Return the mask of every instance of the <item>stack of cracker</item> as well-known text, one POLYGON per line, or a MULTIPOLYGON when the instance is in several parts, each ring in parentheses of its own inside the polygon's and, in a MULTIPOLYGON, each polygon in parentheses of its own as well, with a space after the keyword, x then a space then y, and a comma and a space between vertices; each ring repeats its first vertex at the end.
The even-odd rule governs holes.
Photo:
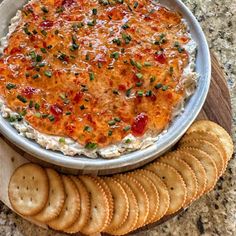
POLYGON ((12 176, 9 185, 9 198, 13 209, 21 215, 30 217, 35 220, 46 224, 53 229, 71 233, 81 232, 87 235, 103 232, 113 235, 123 235, 175 213, 182 209, 187 207, 194 201, 214 188, 217 181, 224 172, 233 153, 233 142, 228 133, 221 126, 209 121, 198 121, 193 124, 181 140, 176 150, 168 153, 152 163, 140 169, 122 174, 106 177, 89 176, 85 175, 75 176, 69 176, 58 174, 55 170, 41 167, 31 163, 23 165, 16 170, 12 176))

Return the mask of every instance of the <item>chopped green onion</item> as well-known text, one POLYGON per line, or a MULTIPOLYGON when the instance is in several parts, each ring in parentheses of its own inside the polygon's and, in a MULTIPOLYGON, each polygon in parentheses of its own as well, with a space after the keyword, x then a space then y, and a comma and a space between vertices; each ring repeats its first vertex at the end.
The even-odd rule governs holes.
POLYGON ((127 45, 128 44, 129 44, 132 39, 130 35, 122 33, 122 37, 127 45))
POLYGON ((66 138, 62 137, 59 139, 59 143, 65 143, 65 139, 66 138))
POLYGON ((168 90, 169 86, 168 85, 164 85, 162 88, 162 91, 164 91, 168 90))
POLYGON ((84 129, 84 131, 91 132, 91 130, 92 130, 90 126, 85 126, 84 129))
POLYGON ((29 108, 33 108, 33 101, 31 99, 29 103, 29 108))
POLYGON ((49 115, 48 118, 52 123, 55 119, 56 118, 52 115, 49 115))
POLYGON ((90 81, 93 81, 95 77, 94 73, 93 72, 89 72, 89 77, 90 81))
POLYGON ((73 113, 69 112, 64 113, 67 115, 71 115, 73 113))
POLYGON ((119 52, 114 52, 112 53, 111 53, 110 57, 115 59, 116 61, 119 57, 119 52))
POLYGON ((159 82, 156 86, 155 84, 155 88, 158 89, 162 88, 164 86, 160 83, 159 82))
POLYGON ((136 77, 139 79, 142 79, 143 75, 140 73, 136 73, 136 77))
POLYGON ((44 6, 42 6, 41 9, 44 13, 48 13, 49 12, 47 8, 44 6))
POLYGON ((116 44, 118 45, 116 46, 120 46, 121 44, 121 40, 118 38, 116 38, 111 41, 116 44))
POLYGON ((64 7, 59 7, 56 9, 56 13, 62 13, 64 11, 64 7))
POLYGON ((144 62, 144 66, 147 67, 151 66, 153 65, 149 62, 144 62))
POLYGON ((92 13, 93 15, 97 15, 97 9, 95 7, 93 10, 92 8, 92 13))
POLYGON ((50 78, 52 77, 52 72, 50 71, 46 71, 45 70, 44 75, 50 78))
POLYGON ((116 117, 113 119, 117 122, 120 122, 122 120, 118 117, 116 117))
POLYGON ((138 87, 140 87, 144 84, 141 82, 137 82, 136 85, 138 87))
POLYGON ((40 49, 42 53, 47 53, 47 50, 44 48, 42 48, 40 49))
POLYGON ((35 112, 35 117, 40 118, 41 118, 41 114, 37 112, 36 114, 35 112))
POLYGON ((114 120, 112 120, 108 122, 109 126, 112 126, 116 124, 116 121, 114 120))
POLYGON ((31 77, 34 79, 35 79, 39 78, 39 74, 36 74, 31 77))
POLYGON ((134 8, 135 10, 138 6, 138 2, 134 2, 134 8))
POLYGON ((145 95, 148 97, 152 96, 152 91, 150 90, 148 90, 145 95))
POLYGON ((108 132, 108 136, 112 136, 113 132, 114 131, 110 130, 108 132))
POLYGON ((27 99, 24 97, 20 95, 17 95, 17 99, 21 101, 23 103, 27 103, 27 99))
POLYGON ((37 62, 41 62, 42 60, 42 56, 40 55, 36 55, 36 60, 37 62))
POLYGON ((82 110, 86 109, 84 105, 81 105, 80 108, 80 110, 82 110))
POLYGON ((93 150, 97 148, 97 144, 96 143, 88 142, 85 146, 86 149, 93 150))
POLYGON ((123 26, 122 24, 122 29, 126 29, 130 28, 128 24, 124 24, 123 26))
POLYGON ((86 24, 89 26, 95 26, 96 22, 96 20, 91 20, 93 21, 90 21, 86 24))
POLYGON ((86 56, 85 60, 86 58, 86 62, 87 61, 91 60, 90 59, 89 53, 87 53, 86 56))
POLYGON ((47 32, 45 30, 41 30, 42 35, 47 36, 47 32))
POLYGON ((128 144, 132 142, 131 139, 127 139, 126 138, 125 143, 128 144))
POLYGON ((130 97, 132 88, 129 88, 126 92, 126 96, 129 97, 130 97))
POLYGON ((137 95, 140 97, 144 96, 143 95, 143 91, 137 91, 137 95))
POLYGON ((126 131, 129 131, 131 128, 131 126, 129 125, 123 128, 125 129, 122 130, 126 131))
POLYGON ((11 83, 8 83, 6 86, 7 89, 10 90, 16 88, 16 85, 11 83))
POLYGON ((157 77, 153 76, 150 78, 150 83, 151 83, 155 82, 156 78, 157 77))
POLYGON ((114 91, 113 89, 113 94, 118 95, 119 95, 119 91, 115 89, 114 91))
POLYGON ((34 106, 36 110, 39 110, 40 109, 40 105, 37 103, 35 103, 35 106, 34 106))

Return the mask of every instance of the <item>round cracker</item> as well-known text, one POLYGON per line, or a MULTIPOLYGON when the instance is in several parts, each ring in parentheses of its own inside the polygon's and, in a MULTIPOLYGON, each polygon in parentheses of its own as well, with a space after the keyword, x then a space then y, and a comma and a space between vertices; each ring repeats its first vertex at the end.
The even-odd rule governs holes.
POLYGON ((195 198, 197 194, 198 189, 198 185, 196 177, 193 170, 191 168, 186 162, 175 156, 167 154, 168 155, 162 156, 159 160, 159 162, 164 163, 171 166, 179 172, 179 173, 182 177, 185 183, 187 191, 187 194, 184 206, 185 207, 191 203, 195 198))
POLYGON ((189 153, 198 159, 202 164, 205 170, 207 179, 206 186, 204 193, 208 192, 213 189, 217 181, 217 168, 215 163, 211 157, 206 153, 205 152, 195 148, 187 148, 184 147, 177 150, 183 151, 189 153))
MULTIPOLYGON (((106 183, 103 179, 97 176, 95 177, 97 180, 102 186, 104 190, 108 200, 109 210, 109 220, 107 221, 107 225, 109 225, 111 221, 111 220, 113 217, 114 207, 114 203, 112 195, 110 189, 106 183)), ((105 227, 106 229, 106 226, 105 227)))
POLYGON ((109 219, 109 205, 107 196, 104 189, 94 177, 82 175, 78 178, 82 181, 86 188, 89 194, 90 198, 90 202, 91 206, 90 211, 90 216, 89 220, 81 230, 81 232, 88 235, 97 233, 102 232, 107 225, 107 223, 109 219))
POLYGON ((207 180, 206 172, 203 166, 199 160, 197 158, 190 154, 186 152, 178 150, 179 151, 170 152, 168 155, 176 157, 186 162, 191 168, 193 170, 197 180, 198 186, 198 190, 195 199, 202 195, 204 192, 206 188, 206 184, 207 180))
POLYGON ((157 221, 161 219, 166 213, 169 208, 170 204, 170 199, 169 192, 166 185, 165 184, 158 175, 151 171, 143 169, 140 169, 139 172, 141 173, 151 180, 156 187, 158 191, 159 197, 159 207, 155 217, 150 223, 156 222, 157 221))
POLYGON ((49 193, 49 189, 48 178, 46 173, 43 168, 39 166, 32 163, 28 163, 21 166, 16 169, 11 177, 8 188, 8 193, 10 202, 14 210, 18 213, 25 216, 32 216, 38 214, 45 206, 47 202, 49 193))
POLYGON ((129 211, 128 216, 125 222, 117 228, 108 233, 114 235, 123 235, 128 233, 134 230, 136 227, 138 220, 139 212, 138 203, 136 198, 133 192, 129 186, 123 181, 114 177, 111 178, 113 179, 120 183, 120 184, 123 188, 124 189, 126 194, 127 194, 129 206, 129 211))
POLYGON ((147 217, 146 224, 147 224, 153 221, 155 218, 159 208, 159 196, 158 191, 156 187, 151 180, 144 175, 143 172, 142 172, 138 170, 130 173, 130 176, 136 179, 143 187, 147 194, 148 199, 149 203, 149 213, 147 217))
POLYGON ((224 167, 224 160, 221 154, 215 146, 209 142, 204 140, 197 139, 195 140, 191 140, 180 144, 180 147, 191 147, 199 149, 205 152, 212 157, 212 158, 216 165, 217 169, 217 174, 219 178, 222 175, 224 167))
POLYGON ((75 184, 78 190, 80 198, 80 212, 79 216, 74 224, 68 228, 64 230, 64 232, 72 234, 73 233, 78 233, 84 226, 88 221, 89 220, 90 212, 90 202, 89 195, 87 190, 83 184, 78 178, 74 176, 70 176, 70 177, 75 184))
POLYGON ((218 150, 221 154, 224 160, 224 166, 223 168, 224 172, 227 166, 228 160, 228 159, 226 151, 224 147, 224 146, 221 141, 217 136, 216 134, 201 130, 196 130, 198 131, 194 131, 187 133, 189 134, 184 135, 184 136, 180 141, 180 143, 197 139, 205 140, 213 144, 218 150))
POLYGON ((41 222, 45 223, 54 219, 59 215, 63 207, 65 199, 65 192, 63 183, 61 177, 56 171, 52 169, 46 168, 45 170, 47 174, 49 182, 49 195, 47 203, 43 210, 40 213, 33 217, 33 219, 41 222))
POLYGON ((112 219, 111 220, 107 227, 104 230, 104 232, 110 233, 119 227, 127 220, 129 212, 129 204, 128 197, 124 189, 119 182, 112 178, 106 177, 108 178, 104 178, 104 180, 108 186, 111 192, 114 204, 113 213, 112 219))
POLYGON ((62 175, 62 179, 64 186, 66 197, 63 208, 57 218, 47 223, 50 227, 56 230, 64 230, 74 224, 79 215, 80 211, 80 198, 79 193, 75 184, 69 177, 62 175))
POLYGON ((217 136, 223 144, 226 152, 227 154, 228 160, 232 157, 234 150, 233 140, 225 129, 219 125, 211 121, 207 120, 196 121, 188 130, 187 133, 189 133, 194 131, 201 130, 212 133, 216 134, 217 136))
POLYGON ((129 185, 129 186, 133 192, 137 200, 138 205, 139 213, 138 221, 136 227, 137 228, 144 226, 146 223, 147 218, 149 213, 149 204, 148 197, 146 192, 140 183, 135 179, 129 175, 127 174, 121 174, 116 176, 119 180, 120 179, 129 185))
POLYGON ((156 162, 153 163, 148 165, 144 168, 153 172, 159 176, 166 185, 168 189, 170 198, 170 205, 166 213, 166 215, 168 215, 173 214, 179 210, 184 206, 186 199, 187 191, 184 180, 183 179, 179 173, 172 167, 164 163, 156 162))

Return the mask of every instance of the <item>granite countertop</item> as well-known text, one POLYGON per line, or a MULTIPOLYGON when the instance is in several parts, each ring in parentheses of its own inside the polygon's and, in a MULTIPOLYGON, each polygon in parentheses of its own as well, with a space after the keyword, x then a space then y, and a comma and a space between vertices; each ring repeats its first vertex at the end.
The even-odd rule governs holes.
MULTIPOLYGON (((155 228, 147 232, 142 232, 137 235, 189 235, 193 236, 198 235, 235 235, 236 229, 236 161, 234 157, 230 162, 226 173, 219 181, 216 188, 210 193, 193 203, 185 212, 162 225, 155 228)), ((233 129, 234 141, 236 134, 236 90, 235 86, 236 82, 236 39, 235 35, 236 29, 236 0, 182 0, 190 8, 201 24, 206 35, 211 49, 217 56, 225 72, 228 84, 230 89, 233 109, 234 124, 233 129)), ((0 202, 0 236, 45 236, 54 235, 54 236, 65 235, 49 230, 47 231, 31 224, 15 214, 0 202)))

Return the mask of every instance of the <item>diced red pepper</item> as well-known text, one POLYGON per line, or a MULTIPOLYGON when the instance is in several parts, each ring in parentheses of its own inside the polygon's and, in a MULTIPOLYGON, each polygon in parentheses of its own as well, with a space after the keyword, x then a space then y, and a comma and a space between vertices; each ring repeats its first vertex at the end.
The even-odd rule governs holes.
POLYGON ((126 91, 126 86, 121 84, 121 85, 118 86, 118 90, 122 91, 126 91))
POLYGON ((50 110, 53 115, 57 116, 62 115, 63 111, 63 109, 57 104, 53 104, 55 105, 51 105, 50 110))
POLYGON ((23 95, 28 98, 31 98, 33 94, 35 94, 37 90, 35 88, 29 87, 25 87, 22 91, 22 95, 23 95))
POLYGON ((44 29, 48 29, 52 28, 54 23, 52 22, 54 21, 49 20, 45 20, 40 23, 40 27, 42 27, 44 29))
POLYGON ((11 49, 10 53, 11 55, 14 54, 22 52, 21 51, 21 49, 16 47, 15 47, 11 49))
POLYGON ((145 113, 141 113, 135 117, 131 128, 133 135, 138 136, 142 136, 144 134, 148 121, 148 117, 145 113))
POLYGON ((75 95, 73 100, 78 103, 79 102, 80 102, 83 96, 83 93, 81 92, 77 92, 75 95))
POLYGON ((154 59, 155 57, 155 60, 162 64, 165 64, 166 62, 166 56, 162 53, 160 54, 155 54, 154 59))

